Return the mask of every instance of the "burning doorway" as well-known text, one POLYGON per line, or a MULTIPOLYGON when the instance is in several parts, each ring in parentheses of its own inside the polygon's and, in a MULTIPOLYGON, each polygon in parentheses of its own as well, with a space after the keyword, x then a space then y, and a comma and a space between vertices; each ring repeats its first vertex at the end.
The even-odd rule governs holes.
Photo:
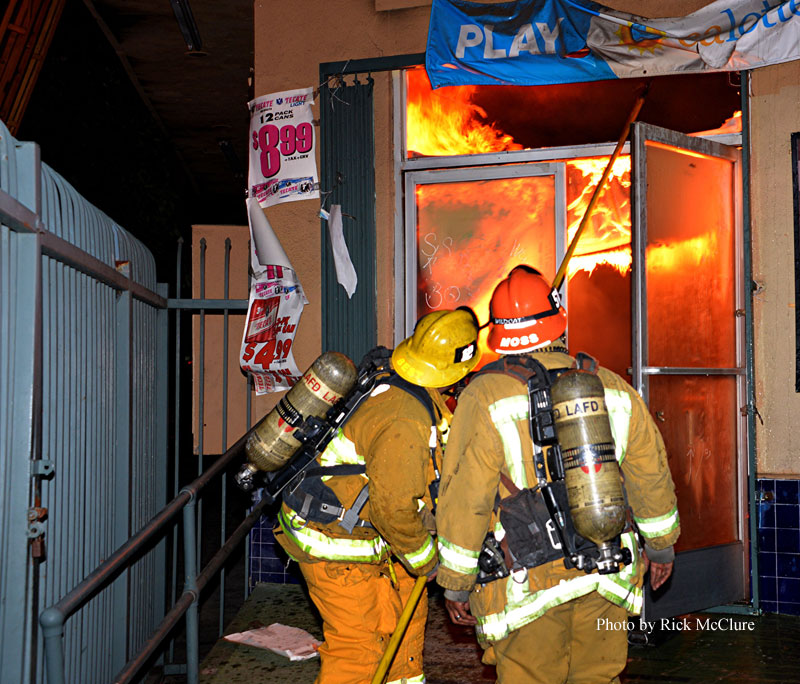
MULTIPOLYGON (((673 615, 746 598, 748 563, 745 551, 746 451, 744 424, 738 408, 744 404, 743 302, 739 151, 735 147, 645 124, 636 124, 625 155, 617 159, 608 185, 568 267, 563 293, 570 316, 568 341, 571 352, 586 351, 631 382, 645 397, 664 437, 677 490, 683 533, 676 549, 683 553, 668 593, 648 601, 651 616, 673 615)), ((466 304, 473 307, 482 323, 488 319, 488 301, 495 284, 517 263, 529 263, 553 278, 612 150, 608 143, 525 149, 499 125, 492 125, 476 102, 486 97, 478 87, 450 88, 431 93, 423 70, 406 71, 405 150, 402 164, 405 193, 404 275, 406 294, 402 335, 410 332, 417 317, 427 311, 466 304)))

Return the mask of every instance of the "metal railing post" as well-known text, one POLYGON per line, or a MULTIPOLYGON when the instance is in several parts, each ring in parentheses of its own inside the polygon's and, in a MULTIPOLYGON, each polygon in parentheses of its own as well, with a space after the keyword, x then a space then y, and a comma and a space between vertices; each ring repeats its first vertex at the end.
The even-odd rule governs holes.
MULTIPOLYGON (((228 397, 228 363, 229 333, 229 312, 226 307, 223 314, 222 382, 222 429, 221 434, 222 450, 223 454, 227 449, 228 397)), ((225 544, 227 536, 226 524, 227 506, 227 474, 223 473, 221 477, 221 515, 220 542, 221 546, 225 544)), ((225 593, 226 576, 224 567, 220 569, 219 600, 219 636, 222 636, 224 629, 225 593)), ((224 299, 229 300, 229 294, 231 241, 228 236, 225 240, 224 271, 224 299)))
MULTIPOLYGON (((180 404, 181 386, 181 339, 182 309, 175 309, 174 320, 174 417, 176 428, 174 432, 173 474, 173 496, 177 497, 180 485, 180 434, 181 408, 180 404)), ((178 540, 177 529, 173 529, 172 534, 172 553, 171 562, 172 572, 170 576, 170 604, 175 605, 177 590, 177 578, 178 540)), ((175 298, 179 300, 181 296, 182 260, 183 238, 179 237, 177 243, 175 287, 175 298)), ((174 663, 174 638, 170 640, 168 659, 169 664, 174 663)))
MULTIPOLYGON (((114 400, 116 405, 114 452, 116 462, 114 466, 115 482, 114 498, 116 507, 113 534, 113 548, 122 545, 131 535, 131 502, 133 423, 132 407, 133 387, 132 355, 133 351, 133 297, 130 291, 118 292, 115 307, 115 359, 114 400)), ((125 572, 117 579, 112 596, 114 620, 118 626, 111 638, 112 662, 115 669, 121 667, 128 659, 130 584, 130 576, 125 572)), ((122 263, 117 269, 125 277, 131 277, 130 263, 122 263)))
MULTIPOLYGON (((205 345, 205 309, 200 309, 199 316, 198 382, 197 393, 198 418, 197 457, 197 475, 200 476, 203 472, 204 444, 204 397, 205 345)), ((204 237, 199 241, 200 249, 200 299, 205 300, 205 278, 207 242, 204 237)), ((202 500, 198 505, 197 515, 198 523, 202 527, 203 511, 202 500)), ((197 559, 202 563, 202 551, 198 537, 197 559)))
POLYGON ((185 577, 184 592, 192 593, 193 600, 186 612, 186 643, 187 677, 188 684, 197 684, 199 675, 199 622, 198 613, 199 593, 197 587, 197 542, 196 525, 197 521, 196 508, 196 496, 193 490, 183 488, 182 492, 189 492, 191 497, 183 509, 184 572, 185 577))
POLYGON ((50 607, 41 613, 39 621, 41 626, 44 639, 44 649, 47 680, 48 684, 65 684, 64 657, 64 648, 63 643, 65 614, 61 611, 54 607, 50 607))

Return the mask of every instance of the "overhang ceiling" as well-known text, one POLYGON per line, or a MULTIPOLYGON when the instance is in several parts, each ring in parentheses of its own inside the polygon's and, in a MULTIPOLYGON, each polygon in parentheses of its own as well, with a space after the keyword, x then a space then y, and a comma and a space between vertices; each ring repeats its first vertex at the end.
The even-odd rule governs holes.
POLYGON ((83 0, 85 4, 114 49, 138 93, 158 124, 163 128, 179 154, 195 188, 202 197, 233 196, 243 202, 244 196, 248 122, 247 103, 250 96, 249 80, 253 57, 253 7, 252 0, 124 0, 83 0), (172 5, 184 5, 193 16, 201 42, 189 50, 172 5))
POLYGON ((199 49, 189 50, 170 0, 68 0, 15 137, 38 142, 43 161, 65 177, 82 195, 143 241, 156 256, 160 280, 172 280, 177 237, 188 239, 191 224, 246 224, 245 198, 251 69, 253 62, 253 0, 189 0, 201 42, 199 49))

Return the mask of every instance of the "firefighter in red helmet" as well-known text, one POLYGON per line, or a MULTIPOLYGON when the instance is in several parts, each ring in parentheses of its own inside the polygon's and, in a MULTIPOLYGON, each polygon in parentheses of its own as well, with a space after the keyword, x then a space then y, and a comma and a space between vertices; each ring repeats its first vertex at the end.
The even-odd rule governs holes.
MULTIPOLYGON (((603 419, 610 433, 608 457, 599 457, 591 444, 561 455, 562 429, 548 431, 546 401, 576 365, 565 345, 567 318, 558 293, 537 270, 519 265, 495 288, 490 305, 489 348, 502 356, 477 374, 461 394, 452 424, 443 470, 437 522, 440 563, 437 582, 444 587, 447 610, 455 624, 474 625, 484 652, 484 662, 496 664, 500 684, 584 682, 616 682, 626 663, 627 641, 624 625, 628 615, 641 612, 643 578, 649 564, 651 586, 657 590, 671 574, 674 555, 672 547, 680 532, 676 500, 663 441, 641 397, 621 377, 602 367, 584 371, 600 389, 593 401, 575 402, 592 420, 603 419), (574 492, 567 492, 558 473, 581 449, 595 459, 585 471, 593 474, 614 465, 618 492, 621 470, 631 523, 622 516, 611 553, 577 533, 570 513, 574 492)), ((550 416, 570 414, 569 405, 552 408, 550 416)), ((620 496, 617 507, 625 510, 625 499, 620 496)), ((590 358, 579 355, 579 366, 590 358)))
MULTIPOLYGON (((417 577, 436 574, 437 554, 433 516, 442 458, 442 446, 452 415, 437 390, 451 386, 467 375, 480 360, 477 346, 478 326, 471 309, 433 311, 418 320, 414 333, 396 347, 391 356, 392 373, 379 379, 377 385, 343 425, 299 484, 285 489, 275 537, 291 558, 299 563, 311 597, 322 617, 325 640, 319 649, 322 664, 316 684, 359 684, 372 680, 417 577)), ((388 672, 387 684, 424 683, 422 653, 428 601, 424 592, 388 672)))

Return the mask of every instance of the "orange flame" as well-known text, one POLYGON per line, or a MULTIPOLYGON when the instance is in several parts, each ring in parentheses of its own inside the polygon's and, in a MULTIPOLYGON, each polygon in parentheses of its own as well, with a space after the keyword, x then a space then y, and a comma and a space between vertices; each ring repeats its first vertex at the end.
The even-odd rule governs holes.
POLYGON ((426 71, 422 68, 407 70, 407 147, 409 157, 455 155, 522 149, 521 145, 514 143, 512 136, 503 133, 485 122, 487 118, 486 111, 472 103, 471 98, 478 86, 445 87, 433 92, 426 71))
POLYGON ((648 245, 646 256, 648 271, 660 270, 664 271, 689 270, 698 270, 705 258, 709 255, 716 254, 718 247, 718 235, 712 231, 695 237, 665 244, 648 245))
MULTIPOLYGON (((554 190, 552 181, 537 177, 487 181, 469 181, 417 186, 418 218, 419 312, 466 304, 472 306, 483 323, 487 315, 490 296, 495 284, 520 262, 547 269, 554 258, 534 235, 554 224, 554 190), (459 232, 455 226, 468 219, 470 229, 459 232), (457 235, 459 241, 441 242, 441 235, 457 235)), ((407 71, 407 146, 409 157, 455 155, 523 149, 509 135, 486 121, 486 112, 471 102, 478 86, 448 87, 432 91, 426 72, 421 68, 407 71)), ((630 155, 618 157, 569 265, 566 277, 571 278, 582 271, 591 275, 599 265, 608 265, 624 276, 631 269, 630 155)), ((608 162, 609 156, 565 160, 567 179, 567 239, 571 241, 583 217, 592 194, 608 162)), ((700 258, 715 248, 713 233, 684 241, 647 247, 648 269, 672 269, 700 258)), ((728 129, 740 124, 736 114, 727 124, 728 129)))
POLYGON ((733 113, 733 115, 724 121, 721 126, 716 129, 714 129, 690 133, 687 135, 696 137, 740 133, 742 132, 742 112, 738 110, 733 113))
MULTIPOLYGON (((410 157, 421 155, 433 156, 466 154, 523 149, 509 136, 486 122, 486 113, 470 101, 478 86, 447 87, 432 91, 425 69, 407 70, 407 147, 410 157)), ((608 263, 624 274, 630 267, 630 157, 622 156, 616 161, 607 185, 590 221, 580 240, 568 270, 568 278, 582 270, 591 273, 598 264, 608 263)), ((567 197, 568 239, 572 239, 588 204, 592 192, 608 162, 608 157, 571 160, 566 162, 568 180, 567 197)), ((543 205, 532 201, 527 192, 509 180, 505 184, 494 183, 491 196, 481 195, 481 203, 490 202, 507 209, 513 206, 528 207, 529 225, 537 225, 537 215, 543 205)), ((466 202, 474 205, 477 194, 474 185, 449 184, 452 198, 441 192, 436 192, 436 203, 456 206, 466 202)), ((525 245, 521 234, 527 229, 524 224, 506 221, 503 225, 503 234, 510 230, 520 233, 511 238, 513 245, 525 245)), ((483 241, 492 231, 498 232, 494 222, 483 231, 483 241)), ((517 253, 510 266, 524 262, 524 254, 517 253)), ((520 220, 526 212, 515 210, 515 219, 520 220)), ((508 270, 505 263, 500 270, 502 278, 508 270)), ((422 200, 422 193, 418 192, 418 202, 422 200)))
MULTIPOLYGON (((592 215, 578 242, 575 252, 568 266, 566 277, 570 278, 580 271, 585 271, 590 275, 599 264, 611 265, 623 275, 629 271, 632 261, 631 249, 630 188, 630 155, 621 155, 615 162, 592 215)), ((593 192, 611 157, 599 157, 566 161, 568 183, 567 192, 567 239, 571 242, 585 213, 593 192)))

